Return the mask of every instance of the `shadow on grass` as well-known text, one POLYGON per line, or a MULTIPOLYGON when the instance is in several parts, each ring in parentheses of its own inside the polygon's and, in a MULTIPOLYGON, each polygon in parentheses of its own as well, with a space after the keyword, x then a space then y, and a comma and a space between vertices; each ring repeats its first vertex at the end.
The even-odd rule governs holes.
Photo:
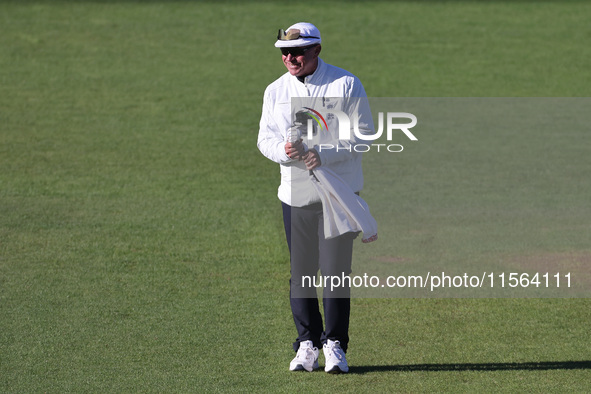
POLYGON ((517 370, 562 370, 585 369, 591 369, 591 361, 566 361, 562 362, 534 362, 512 363, 474 363, 452 364, 421 364, 399 365, 363 366, 350 366, 349 374, 363 374, 371 372, 380 372, 397 371, 401 372, 424 371, 494 371, 517 370))

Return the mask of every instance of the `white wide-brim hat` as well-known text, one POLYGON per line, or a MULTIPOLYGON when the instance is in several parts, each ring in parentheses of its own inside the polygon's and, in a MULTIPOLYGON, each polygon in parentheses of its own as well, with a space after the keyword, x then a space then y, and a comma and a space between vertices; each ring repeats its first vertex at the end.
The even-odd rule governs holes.
POLYGON ((317 27, 310 23, 300 22, 291 26, 286 30, 280 30, 275 45, 276 48, 293 47, 302 47, 321 43, 321 38, 320 33, 317 27))

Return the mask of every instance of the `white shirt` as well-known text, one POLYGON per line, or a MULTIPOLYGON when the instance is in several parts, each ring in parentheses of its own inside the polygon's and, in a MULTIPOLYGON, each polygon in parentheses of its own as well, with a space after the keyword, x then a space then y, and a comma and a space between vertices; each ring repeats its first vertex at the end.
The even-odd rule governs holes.
MULTIPOLYGON (((278 189, 278 196, 281 201, 292 206, 300 207, 322 201, 312 183, 309 172, 302 161, 292 160, 285 154, 286 132, 291 127, 296 112, 303 106, 328 111, 332 108, 350 114, 354 112, 359 115, 359 128, 362 133, 373 133, 373 123, 367 100, 356 100, 356 98, 366 99, 366 93, 359 79, 352 74, 318 59, 318 66, 314 73, 306 77, 303 83, 287 72, 268 86, 265 91, 257 145, 262 154, 280 165, 281 171, 281 183, 278 189)), ((319 153, 321 165, 332 170, 344 180, 354 192, 359 192, 363 187, 363 176, 361 164, 361 154, 354 150, 355 145, 362 142, 356 138, 352 130, 350 140, 338 140, 338 120, 329 114, 325 119, 328 126, 328 131, 320 129, 311 140, 304 138, 304 143, 315 148, 319 153)))

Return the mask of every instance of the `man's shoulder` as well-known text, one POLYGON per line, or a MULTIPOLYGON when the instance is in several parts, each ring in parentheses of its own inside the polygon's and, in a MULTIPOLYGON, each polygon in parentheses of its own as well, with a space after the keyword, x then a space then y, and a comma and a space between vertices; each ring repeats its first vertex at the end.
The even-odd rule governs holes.
POLYGON ((290 74, 287 72, 268 85, 264 93, 269 94, 275 91, 279 90, 283 88, 290 83, 290 74))
POLYGON ((359 78, 349 71, 331 64, 323 62, 322 67, 321 80, 325 83, 344 83, 348 85, 353 84, 360 84, 359 78))
POLYGON ((340 67, 324 62, 324 66, 326 67, 326 73, 328 73, 333 76, 338 77, 350 77, 357 78, 354 74, 340 67))

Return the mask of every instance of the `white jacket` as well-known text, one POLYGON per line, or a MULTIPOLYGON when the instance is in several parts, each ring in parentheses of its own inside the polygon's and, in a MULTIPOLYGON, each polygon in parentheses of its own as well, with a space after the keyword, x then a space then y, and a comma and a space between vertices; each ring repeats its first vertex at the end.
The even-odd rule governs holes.
MULTIPOLYGON (((292 206, 299 207, 322 201, 313 185, 308 171, 302 161, 291 160, 284 151, 286 131, 292 126, 295 112, 300 109, 299 104, 328 111, 332 108, 349 114, 356 111, 360 117, 359 125, 361 133, 374 133, 373 121, 367 100, 355 100, 355 98, 366 98, 366 93, 359 79, 352 74, 340 68, 330 65, 320 59, 315 73, 306 77, 303 83, 287 72, 268 86, 265 91, 257 145, 262 154, 281 165, 281 183, 278 190, 278 196, 281 201, 292 206)), ((353 191, 358 192, 363 188, 363 176, 361 164, 361 154, 355 151, 354 146, 360 142, 351 130, 351 140, 338 140, 338 122, 336 118, 329 115, 326 119, 329 131, 321 130, 312 141, 304 140, 310 147, 314 146, 319 153, 322 166, 331 170, 343 179, 353 191)))

